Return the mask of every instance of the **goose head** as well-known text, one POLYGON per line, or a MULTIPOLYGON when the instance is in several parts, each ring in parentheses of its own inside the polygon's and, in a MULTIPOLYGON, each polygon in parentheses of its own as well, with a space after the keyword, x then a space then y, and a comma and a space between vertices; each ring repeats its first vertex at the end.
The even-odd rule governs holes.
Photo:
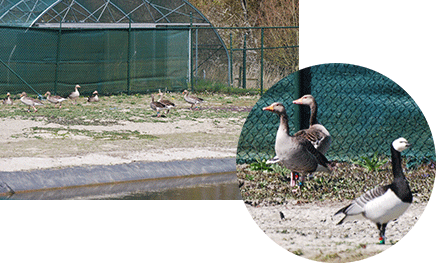
POLYGON ((94 91, 92 94, 94 95, 98 95, 98 91, 94 91))
POLYGON ((10 97, 10 93, 8 91, 6 95, 8 96, 6 97, 10 97))
POLYGON ((182 93, 184 96, 184 94, 188 95, 189 91, 188 93, 188 90, 184 90, 182 93))
POLYGON ((399 152, 401 152, 406 149, 410 147, 411 145, 405 138, 401 137, 393 141, 392 145, 395 150, 399 152))
POLYGON ((305 105, 309 105, 309 106, 315 103, 315 98, 311 95, 304 95, 304 96, 298 99, 293 101, 293 104, 305 105))
POLYGON ((43 95, 47 97, 52 95, 51 94, 49 91, 48 91, 43 95))
POLYGON ((285 108, 283 104, 278 102, 274 102, 274 103, 267 107, 262 108, 263 111, 269 111, 273 112, 277 114, 286 114, 286 112, 285 108))
POLYGON ((21 97, 26 97, 27 95, 27 93, 26 92, 22 92, 20 96, 21 97))

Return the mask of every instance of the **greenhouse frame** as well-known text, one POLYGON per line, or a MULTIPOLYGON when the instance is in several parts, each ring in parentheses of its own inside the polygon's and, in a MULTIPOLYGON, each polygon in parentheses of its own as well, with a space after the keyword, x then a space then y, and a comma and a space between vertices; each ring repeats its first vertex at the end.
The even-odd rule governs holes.
POLYGON ((81 85, 83 94, 89 94, 96 90, 101 94, 138 93, 148 93, 164 87, 173 92, 184 89, 199 74, 203 75, 205 71, 218 78, 223 82, 228 81, 229 57, 227 49, 217 32, 205 16, 186 0, 41 0, 0 0, 0 93, 16 93, 24 91, 40 95, 48 90, 55 94, 64 95, 68 94, 76 84, 81 85))

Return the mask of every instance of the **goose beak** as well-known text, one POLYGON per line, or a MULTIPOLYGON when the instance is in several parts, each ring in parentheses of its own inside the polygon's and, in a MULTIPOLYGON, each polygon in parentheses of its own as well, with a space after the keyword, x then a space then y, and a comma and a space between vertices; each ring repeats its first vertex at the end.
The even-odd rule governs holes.
POLYGON ((270 105, 270 106, 262 108, 263 111, 274 111, 273 105, 270 105))
POLYGON ((295 100, 294 99, 293 104, 303 104, 302 99, 301 97, 300 99, 295 100))

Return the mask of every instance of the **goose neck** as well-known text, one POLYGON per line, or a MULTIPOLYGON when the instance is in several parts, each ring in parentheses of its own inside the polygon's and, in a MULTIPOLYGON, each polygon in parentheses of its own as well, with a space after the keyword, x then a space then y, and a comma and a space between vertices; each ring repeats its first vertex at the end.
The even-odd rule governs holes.
POLYGON ((311 115, 310 116, 309 125, 311 126, 315 124, 318 124, 317 117, 317 103, 314 101, 310 106, 311 115))
POLYGON ((391 144, 391 148, 392 166, 392 171, 395 179, 396 178, 404 178, 404 176, 401 163, 401 154, 399 151, 395 150, 393 146, 391 144))

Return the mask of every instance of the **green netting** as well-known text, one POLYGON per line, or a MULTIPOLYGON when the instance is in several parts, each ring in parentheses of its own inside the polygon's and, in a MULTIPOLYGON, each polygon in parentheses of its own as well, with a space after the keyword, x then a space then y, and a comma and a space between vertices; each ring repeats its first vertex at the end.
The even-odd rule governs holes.
POLYGON ((113 0, 63 0, 53 1, 31 0, 4 0, 0 9, 0 95, 9 92, 17 94, 23 92, 43 94, 47 91, 64 96, 70 93, 76 84, 82 85, 81 94, 86 95, 96 90, 103 95, 122 93, 149 93, 166 87, 170 91, 178 91, 186 88, 191 79, 203 73, 204 69, 213 69, 220 80, 228 78, 227 50, 219 36, 204 16, 185 0, 168 1, 164 0, 144 1, 140 0, 123 1, 113 0))
POLYGON ((435 149, 430 129, 420 109, 409 95, 399 86, 391 80, 380 74, 367 68, 346 64, 325 64, 308 68, 292 74, 278 82, 265 93, 252 109, 243 127, 238 146, 237 155, 237 163, 247 163, 273 157, 275 153, 274 148, 275 138, 279 122, 278 116, 269 112, 263 112, 262 108, 274 102, 281 102, 285 105, 290 121, 289 125, 291 135, 301 128, 307 128, 309 112, 308 107, 292 104, 292 101, 305 94, 311 93, 316 99, 318 104, 318 121, 326 127, 332 136, 332 143, 326 155, 328 159, 345 161, 375 153, 389 155, 389 144, 395 139, 402 136, 409 140, 414 146, 404 154, 407 156, 422 157, 435 159, 435 149))

